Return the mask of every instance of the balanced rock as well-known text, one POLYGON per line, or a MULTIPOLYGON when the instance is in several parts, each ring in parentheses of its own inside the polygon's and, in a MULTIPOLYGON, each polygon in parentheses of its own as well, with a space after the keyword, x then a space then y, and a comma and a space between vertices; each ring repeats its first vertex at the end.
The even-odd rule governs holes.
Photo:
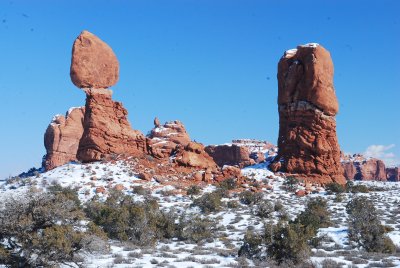
POLYGON ((179 121, 173 121, 167 122, 161 126, 159 121, 157 118, 153 121, 155 126, 148 135, 148 143, 149 151, 154 157, 159 158, 167 158, 171 156, 172 152, 174 152, 178 144, 179 145, 186 146, 191 141, 189 136, 186 130, 184 125, 179 121))
POLYGON ((84 119, 84 131, 80 142, 77 157, 79 161, 86 162, 96 161, 115 154, 119 154, 133 156, 142 156, 147 152, 146 137, 140 132, 132 129, 127 117, 128 113, 120 102, 115 102, 111 99, 112 91, 107 89, 86 89, 86 109, 84 119))
POLYGON ((279 120, 280 124, 278 142, 278 154, 270 167, 275 171, 281 171, 322 184, 333 182, 344 184, 345 180, 340 161, 340 150, 336 133, 336 123, 335 116, 338 111, 338 103, 333 84, 333 64, 329 52, 318 44, 307 44, 285 52, 278 65, 278 88, 279 120))
POLYGON ((83 120, 85 111, 85 107, 79 107, 77 108, 72 108, 67 112, 66 116, 60 115, 56 115, 48 126, 44 136, 44 142, 46 150, 46 154, 43 161, 43 166, 46 170, 50 170, 54 168, 65 164, 71 161, 77 161, 76 157, 80 140, 83 133, 83 120))
POLYGON ((119 63, 112 49, 95 35, 87 31, 83 31, 76 39, 73 45, 72 52, 72 56, 70 74, 72 82, 79 88, 107 88, 116 84, 119 78, 119 63))

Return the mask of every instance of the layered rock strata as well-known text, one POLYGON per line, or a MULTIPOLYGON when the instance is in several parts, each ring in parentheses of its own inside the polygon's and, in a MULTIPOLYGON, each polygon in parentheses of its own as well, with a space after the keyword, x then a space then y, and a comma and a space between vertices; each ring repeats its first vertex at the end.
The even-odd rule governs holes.
POLYGON ((338 111, 338 103, 333 84, 333 64, 329 52, 318 44, 307 44, 285 52, 278 65, 278 88, 279 121, 278 154, 270 168, 274 171, 282 171, 315 182, 323 184, 334 182, 344 184, 345 180, 340 161, 340 150, 336 133, 336 123, 335 116, 338 111))

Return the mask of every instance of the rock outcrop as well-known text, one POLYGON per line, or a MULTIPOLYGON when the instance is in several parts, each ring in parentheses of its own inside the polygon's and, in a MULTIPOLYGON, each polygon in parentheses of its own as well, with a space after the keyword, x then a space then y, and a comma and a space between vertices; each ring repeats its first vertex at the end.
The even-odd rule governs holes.
POLYGON ((107 89, 86 89, 86 109, 84 119, 84 131, 80 142, 77 157, 79 161, 86 162, 97 161, 114 154, 123 154, 131 156, 142 156, 147 152, 146 137, 139 131, 133 130, 127 118, 128 112, 120 102, 114 102, 111 98, 112 92, 107 89))
POLYGON ((245 147, 240 146, 233 144, 229 145, 211 145, 206 147, 205 150, 214 160, 218 165, 218 166, 222 167, 225 165, 238 166, 241 168, 255 164, 255 160, 251 159, 249 150, 245 147))
POLYGON ((162 127, 157 117, 154 121, 155 126, 148 135, 148 145, 149 151, 151 155, 157 158, 165 158, 170 157, 172 153, 176 150, 177 146, 180 145, 185 146, 189 144, 191 140, 183 124, 179 121, 174 121, 166 122, 162 127))
POLYGON ((344 171, 344 175, 347 180, 358 180, 369 181, 373 180, 382 181, 387 181, 386 169, 385 165, 383 161, 375 158, 366 158, 360 154, 355 154, 353 155, 344 155, 341 157, 342 165, 344 171))
POLYGON ((278 65, 278 88, 279 122, 280 122, 278 142, 278 155, 270 166, 273 171, 280 171, 292 174, 298 177, 322 184, 333 182, 344 184, 345 180, 340 161, 340 150, 336 133, 336 123, 335 116, 338 111, 338 103, 333 84, 333 64, 329 52, 318 44, 307 44, 285 52, 278 65))
POLYGON ((71 161, 76 161, 78 157, 76 157, 80 139, 81 139, 83 132, 83 120, 85 111, 85 107, 79 107, 77 108, 72 108, 67 112, 66 116, 60 115, 55 116, 45 132, 44 138, 44 142, 46 150, 46 154, 43 160, 43 166, 46 170, 50 170, 54 168, 65 164, 71 161))
POLYGON ((215 172, 219 169, 212 157, 207 154, 203 145, 199 143, 195 142, 191 142, 185 146, 180 146, 177 148, 176 155, 174 161, 179 165, 187 167, 191 167, 201 169, 203 169, 215 172))
POLYGON ((398 167, 388 167, 390 168, 386 168, 386 172, 387 180, 390 181, 396 182, 400 181, 400 168, 398 167))
POLYGON ((77 38, 73 44, 70 74, 72 82, 79 88, 107 88, 116 84, 119 78, 119 63, 112 49, 108 45, 93 34, 87 31, 83 31, 77 38))
POLYGON ((206 152, 210 155, 219 166, 222 167, 225 165, 237 166, 241 168, 263 162, 268 158, 276 155, 277 147, 272 144, 265 141, 261 141, 252 139, 239 139, 237 140, 233 140, 231 144, 214 145, 210 145, 205 148, 206 152))

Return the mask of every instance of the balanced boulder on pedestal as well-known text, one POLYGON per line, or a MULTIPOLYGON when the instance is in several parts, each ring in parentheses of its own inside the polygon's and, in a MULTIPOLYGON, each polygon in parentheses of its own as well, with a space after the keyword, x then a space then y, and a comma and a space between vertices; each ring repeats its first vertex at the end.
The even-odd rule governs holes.
POLYGON ((132 156, 141 156, 147 152, 146 137, 138 131, 132 129, 127 119, 127 111, 120 102, 114 102, 111 97, 113 92, 107 88, 114 85, 118 81, 119 75, 119 63, 114 53, 110 47, 96 36, 84 30, 77 38, 73 45, 72 54, 71 69, 70 73, 72 82, 78 87, 84 89, 86 96, 86 109, 84 119, 84 131, 78 147, 77 157, 80 161, 87 162, 99 160, 108 156, 115 154, 124 154, 132 156))
POLYGON ((340 150, 336 133, 336 123, 335 116, 338 112, 338 103, 333 84, 333 64, 329 52, 318 44, 307 44, 285 52, 278 65, 278 88, 279 121, 278 154, 270 168, 274 171, 282 171, 313 182, 324 184, 332 182, 344 184, 345 180, 340 161, 340 150))

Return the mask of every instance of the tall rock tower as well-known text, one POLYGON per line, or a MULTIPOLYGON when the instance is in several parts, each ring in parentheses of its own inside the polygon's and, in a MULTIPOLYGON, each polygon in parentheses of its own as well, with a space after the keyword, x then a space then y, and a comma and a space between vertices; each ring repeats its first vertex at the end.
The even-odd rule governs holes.
POLYGON ((279 151, 277 156, 270 167, 273 171, 282 171, 310 181, 325 184, 331 182, 346 183, 340 161, 340 149, 337 138, 335 116, 338 112, 338 103, 335 93, 333 82, 334 67, 329 52, 318 44, 312 43, 286 51, 278 64, 278 85, 279 125, 280 123, 278 142, 279 151))

